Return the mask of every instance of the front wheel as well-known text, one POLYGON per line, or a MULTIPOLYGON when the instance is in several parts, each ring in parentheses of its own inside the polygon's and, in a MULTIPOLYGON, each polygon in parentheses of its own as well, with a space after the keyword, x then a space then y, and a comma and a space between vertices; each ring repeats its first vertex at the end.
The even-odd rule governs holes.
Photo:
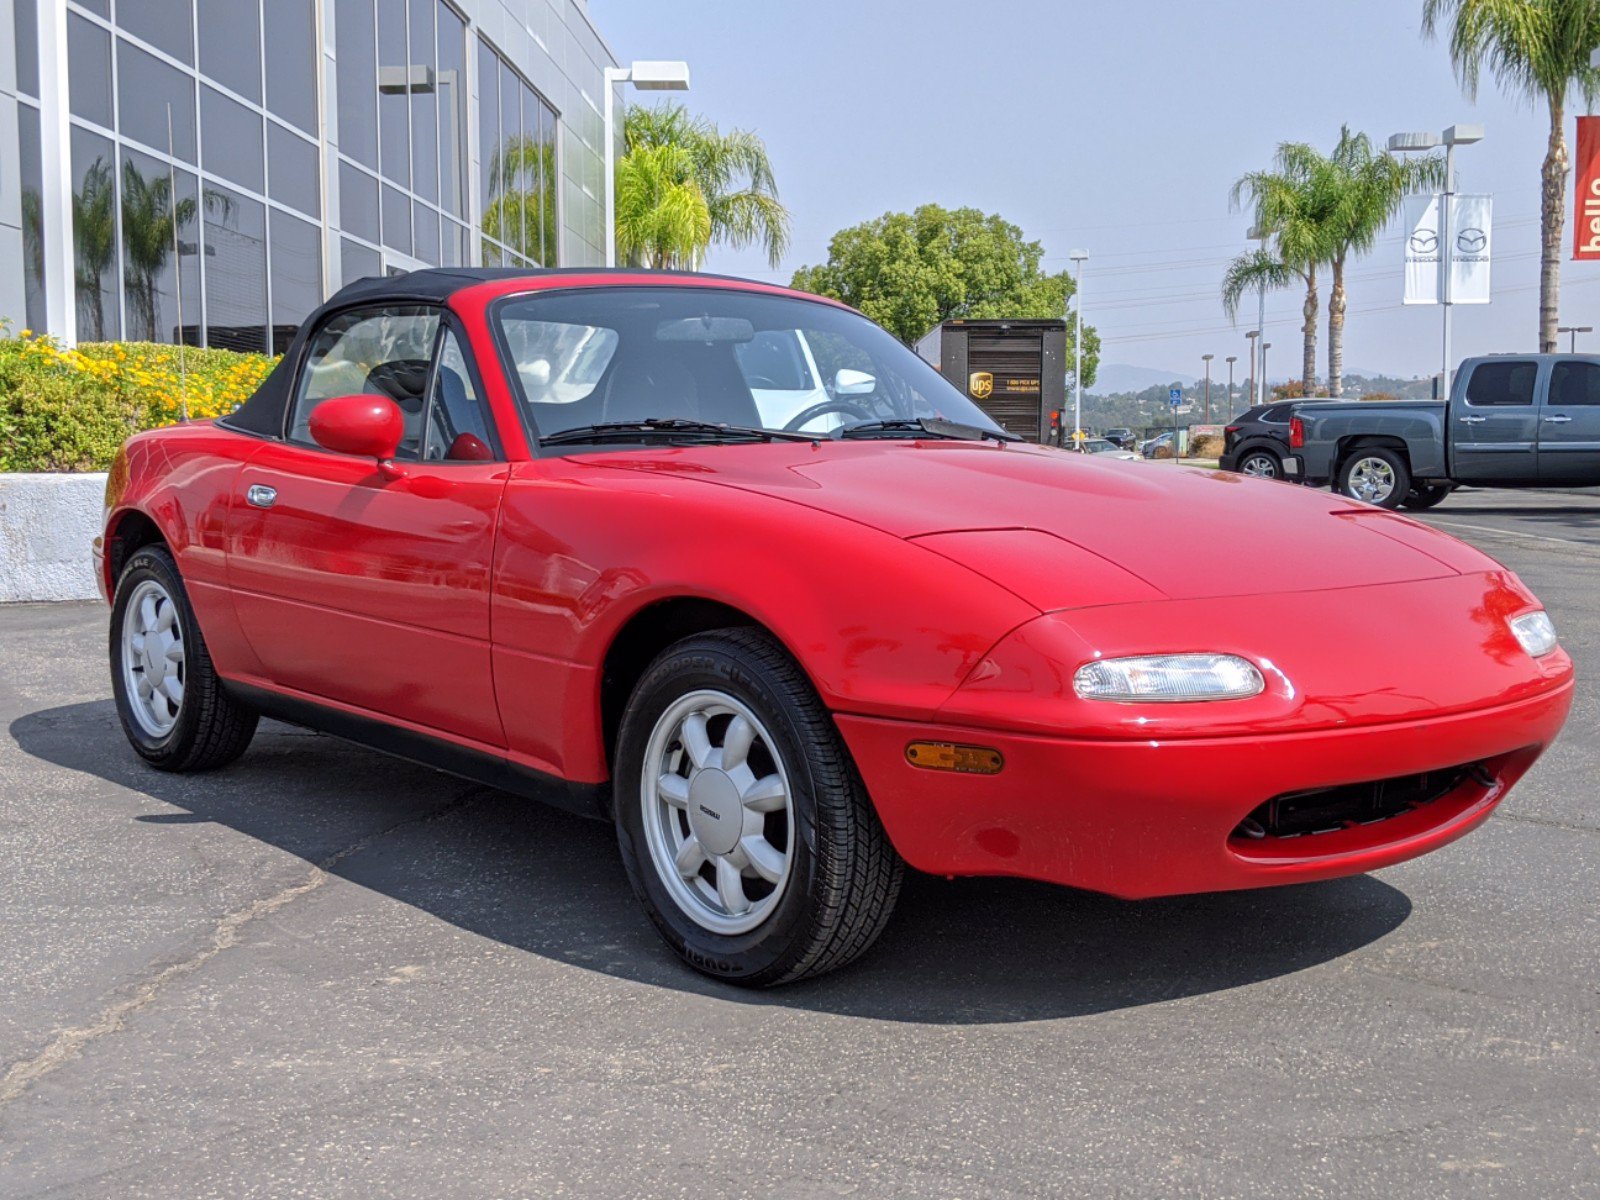
POLYGON ((1430 509, 1443 501, 1454 490, 1449 484, 1441 485, 1414 485, 1401 503, 1401 507, 1410 510, 1421 510, 1430 509))
POLYGON ((1367 447, 1354 450, 1340 468, 1336 489, 1346 497, 1390 509, 1397 508, 1407 496, 1411 486, 1410 470, 1405 460, 1397 451, 1383 447, 1367 447))
POLYGON ((253 738, 259 715, 228 695, 216 673, 175 562, 166 548, 151 545, 134 553, 117 581, 110 624, 110 664, 116 708, 127 736, 135 751, 151 765, 169 771, 200 771, 225 765, 242 755, 253 738))
POLYGON ((667 944, 699 972, 745 986, 765 987, 825 973, 848 963, 868 949, 888 922, 904 872, 829 714, 794 661, 768 637, 754 630, 732 629, 691 637, 669 648, 649 668, 630 700, 620 728, 614 775, 614 809, 621 853, 632 885, 667 944))

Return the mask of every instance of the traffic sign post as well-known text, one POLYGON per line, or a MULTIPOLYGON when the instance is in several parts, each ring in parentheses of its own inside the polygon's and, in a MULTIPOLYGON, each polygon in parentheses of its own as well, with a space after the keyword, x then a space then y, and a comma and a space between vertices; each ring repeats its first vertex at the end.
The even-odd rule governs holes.
POLYGON ((1172 387, 1169 392, 1169 398, 1172 411, 1174 440, 1173 445, 1173 457, 1176 464, 1180 456, 1180 441, 1178 423, 1178 411, 1183 399, 1183 393, 1181 387, 1172 387))

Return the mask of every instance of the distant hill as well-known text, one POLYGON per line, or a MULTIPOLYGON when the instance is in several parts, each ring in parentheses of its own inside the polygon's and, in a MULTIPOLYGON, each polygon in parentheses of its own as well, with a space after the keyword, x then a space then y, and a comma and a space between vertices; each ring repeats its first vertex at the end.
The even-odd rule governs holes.
POLYGON ((1152 386, 1169 386, 1176 383, 1186 387, 1195 383, 1198 377, 1178 372, 1142 367, 1125 364, 1102 364, 1099 368, 1094 385, 1086 390, 1086 395, 1109 396, 1140 392, 1152 386))

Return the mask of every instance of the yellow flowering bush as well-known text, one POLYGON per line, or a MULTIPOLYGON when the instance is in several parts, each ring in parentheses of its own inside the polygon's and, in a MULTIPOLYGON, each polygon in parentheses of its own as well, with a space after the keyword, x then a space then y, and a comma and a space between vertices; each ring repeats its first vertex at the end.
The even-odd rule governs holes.
POLYGON ((106 469, 122 441, 133 432, 176 423, 182 418, 185 398, 190 419, 217 417, 231 411, 252 393, 277 361, 271 357, 216 349, 185 348, 181 371, 177 346, 146 343, 90 343, 70 349, 25 330, 18 337, 0 336, 0 471, 77 471, 106 469))

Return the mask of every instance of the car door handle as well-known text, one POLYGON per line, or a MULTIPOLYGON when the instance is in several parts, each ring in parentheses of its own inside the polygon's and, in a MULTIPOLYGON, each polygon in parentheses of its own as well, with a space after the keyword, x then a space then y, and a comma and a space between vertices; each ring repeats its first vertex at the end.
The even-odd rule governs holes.
POLYGON ((275 489, 266 485, 254 484, 247 489, 246 500, 250 505, 264 509, 272 507, 276 500, 277 494, 275 489))
POLYGON ((1487 418, 1483 416, 1464 416, 1459 419, 1461 423, 1470 424, 1477 424, 1485 422, 1487 418))
POLYGON ((1571 423, 1572 417, 1565 415, 1548 415, 1541 418, 1546 422, 1554 424, 1562 424, 1571 423))

